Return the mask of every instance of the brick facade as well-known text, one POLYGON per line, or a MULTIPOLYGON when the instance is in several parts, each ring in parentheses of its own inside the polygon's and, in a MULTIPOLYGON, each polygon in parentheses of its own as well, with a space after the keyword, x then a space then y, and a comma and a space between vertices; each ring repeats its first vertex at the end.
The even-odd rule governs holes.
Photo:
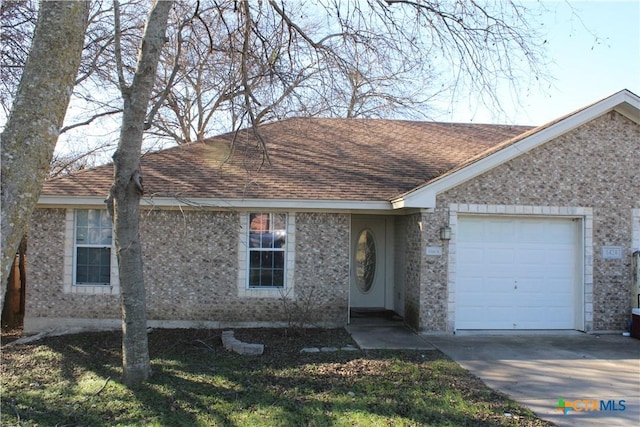
POLYGON ((421 280, 421 274, 423 248, 421 240, 422 226, 420 213, 411 215, 396 217, 394 233, 396 237, 395 258, 394 272, 396 277, 395 286, 403 289, 404 299, 404 316, 406 324, 415 330, 420 329, 420 301, 425 292, 421 280))
POLYGON ((25 328, 28 332, 28 318, 67 318, 71 317, 88 318, 116 318, 121 314, 117 296, 109 295, 91 295, 67 293, 64 288, 65 276, 66 209, 36 209, 33 214, 28 234, 28 249, 27 274, 25 328))
MULTIPOLYGON (((421 210, 392 212, 392 242, 393 260, 390 264, 393 290, 391 303, 410 327, 424 331, 451 331, 455 329, 456 228, 459 215, 479 214, 552 217, 563 216, 581 220, 583 234, 579 239, 582 262, 580 311, 586 331, 624 330, 637 292, 632 279, 632 251, 640 246, 640 125, 613 110, 437 195, 434 209, 432 200, 421 210), (602 259, 602 247, 614 246, 623 248, 622 259, 602 259), (449 242, 440 240, 439 229, 449 223, 455 237, 449 242)), ((299 305, 314 306, 302 314, 318 325, 345 325, 349 302, 351 214, 381 214, 379 204, 369 213, 350 200, 335 209, 294 207, 288 211, 287 274, 288 288, 283 291, 246 289, 247 209, 191 208, 179 210, 168 207, 143 210, 141 223, 148 320, 161 326, 208 327, 286 325, 298 307, 283 304, 283 295, 299 305)), ((34 212, 29 233, 27 297, 25 331, 38 331, 54 325, 118 326, 120 313, 118 284, 112 275, 112 287, 71 287, 73 223, 72 210, 41 207, 34 212)))
MULTIPOLYGON (((592 237, 585 248, 585 270, 592 270, 592 289, 585 282, 585 291, 592 296, 585 298, 586 330, 620 330, 625 328, 635 295, 632 285, 631 269, 632 229, 632 209, 640 207, 640 126, 615 112, 611 112, 456 187, 438 196, 436 212, 423 214, 423 246, 429 245, 437 238, 438 230, 446 221, 452 205, 471 204, 480 207, 478 211, 488 213, 509 213, 519 215, 568 215, 576 208, 582 209, 577 216, 584 217, 585 208, 593 212, 592 237), (620 246, 625 249, 621 260, 602 260, 601 253, 602 246, 620 246), (544 211, 546 206, 557 209, 544 211)), ((427 258, 422 269, 422 287, 427 293, 421 300, 420 327, 426 330, 452 330, 450 315, 443 307, 443 301, 454 303, 446 285, 447 270, 438 259, 431 260, 427 258), (440 264, 433 269, 434 262, 440 264)), ((441 259, 448 258, 447 247, 441 259)))
MULTIPOLYGON (((292 313, 285 310, 281 298, 287 291, 274 297, 273 293, 260 297, 261 290, 252 291, 252 296, 240 295, 238 291, 238 275, 243 266, 238 265, 239 237, 242 232, 241 216, 237 212, 201 211, 155 210, 142 212, 141 230, 148 319, 150 323, 167 326, 284 325, 292 313)), ((113 326, 119 324, 120 309, 118 293, 93 295, 65 292, 64 255, 66 209, 36 209, 31 224, 29 246, 29 270, 26 307, 25 330, 33 331, 45 328, 52 319, 59 319, 58 324, 70 326, 113 326)), ((294 273, 296 286, 294 299, 313 302, 312 321, 320 325, 341 325, 346 323, 349 285, 349 216, 337 214, 288 213, 296 217, 295 238, 290 237, 289 243, 295 245, 294 273)))
POLYGON ((295 268, 296 298, 302 301, 309 301, 315 308, 310 315, 320 321, 342 325, 347 323, 347 315, 349 294, 350 214, 297 213, 296 218, 296 264, 295 268))

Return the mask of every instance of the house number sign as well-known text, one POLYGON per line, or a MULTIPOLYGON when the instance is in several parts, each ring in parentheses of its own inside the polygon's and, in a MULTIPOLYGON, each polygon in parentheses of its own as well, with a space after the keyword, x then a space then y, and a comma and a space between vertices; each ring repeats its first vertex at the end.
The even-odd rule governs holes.
POLYGON ((443 252, 441 247, 431 246, 427 247, 426 248, 426 255, 429 256, 441 256, 443 252))
POLYGON ((602 259, 607 260, 623 259, 622 258, 622 247, 620 246, 603 246, 602 249, 602 259))

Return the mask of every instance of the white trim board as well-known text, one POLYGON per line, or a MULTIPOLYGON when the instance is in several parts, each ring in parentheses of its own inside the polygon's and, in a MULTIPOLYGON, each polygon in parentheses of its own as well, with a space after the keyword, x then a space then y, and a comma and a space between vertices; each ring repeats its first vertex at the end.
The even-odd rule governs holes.
MULTIPOLYGON (((273 209, 303 211, 328 211, 358 212, 365 211, 370 212, 380 211, 386 214, 393 213, 391 203, 386 201, 329 200, 283 199, 245 199, 211 198, 143 197, 140 202, 141 207, 148 208, 204 209, 209 208, 220 209, 269 210, 273 209)), ((90 207, 105 208, 104 196, 85 196, 81 197, 44 195, 39 198, 37 207, 42 208, 53 207, 61 207, 65 208, 74 207, 86 208, 90 207)))

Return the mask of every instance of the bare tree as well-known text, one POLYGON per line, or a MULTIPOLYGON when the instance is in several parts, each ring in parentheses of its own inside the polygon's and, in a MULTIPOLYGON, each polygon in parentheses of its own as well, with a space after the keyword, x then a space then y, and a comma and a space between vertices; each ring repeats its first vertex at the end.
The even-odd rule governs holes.
MULTIPOLYGON (((429 117, 434 97, 455 93, 463 94, 469 89, 480 89, 486 103, 499 110, 501 104, 496 95, 498 81, 521 86, 532 74, 544 81, 539 52, 528 9, 510 1, 503 2, 452 0, 446 2, 365 0, 357 2, 340 2, 332 0, 300 1, 201 0, 196 2, 180 0, 168 26, 168 42, 159 69, 153 99, 164 98, 147 135, 178 143, 200 140, 209 135, 234 129, 252 123, 251 110, 259 123, 294 116, 372 117, 429 117), (197 3, 196 19, 184 21, 184 17, 192 14, 197 3)), ((64 130, 94 122, 104 116, 122 112, 116 102, 118 79, 113 66, 114 44, 112 4, 110 0, 94 0, 92 7, 84 52, 74 97, 91 105, 84 116, 64 130)), ((144 24, 144 2, 131 0, 122 4, 120 34, 123 67, 130 72, 135 68, 141 28, 144 24)), ((28 33, 28 25, 10 25, 17 43, 28 33)), ((17 8, 8 8, 12 21, 17 21, 17 8)), ((24 1, 24 10, 34 2, 24 1)))
MULTIPOLYGON (((112 66, 113 52, 113 14, 111 0, 92 0, 90 4, 89 16, 80 65, 75 78, 74 90, 70 103, 72 114, 66 113, 65 124, 59 131, 60 136, 65 135, 65 150, 55 150, 47 178, 91 166, 110 145, 116 145, 102 142, 98 145, 93 141, 88 145, 85 136, 78 132, 81 128, 94 123, 100 126, 100 119, 121 113, 121 107, 113 102, 114 95, 104 96, 113 90, 112 66), (82 144, 78 141, 75 145, 87 147, 70 150, 70 143, 75 138, 82 138, 82 144)), ((32 0, 14 0, 0 3, 0 53, 0 104, 3 108, 0 112, 0 122, 6 121, 28 56, 39 9, 39 2, 32 0)), ((136 23, 141 27, 143 23, 136 23)))
POLYGON ((146 330, 145 295, 138 218, 143 185, 139 166, 144 130, 184 142, 202 138, 222 122, 233 127, 252 126, 259 138, 263 155, 268 159, 267 142, 259 137, 258 124, 294 114, 356 116, 386 115, 390 111, 410 111, 429 100, 437 76, 451 74, 446 83, 460 89, 462 81, 485 92, 487 101, 499 105, 495 82, 502 78, 515 83, 522 70, 540 75, 538 49, 526 10, 511 1, 502 2, 369 0, 358 2, 327 0, 292 2, 281 0, 202 0, 194 4, 183 0, 169 22, 173 1, 155 1, 142 31, 143 15, 140 2, 123 3, 136 13, 121 13, 119 1, 112 4, 97 2, 99 9, 92 16, 91 38, 95 43, 86 43, 89 60, 78 76, 79 96, 98 105, 96 115, 122 110, 122 123, 117 151, 114 155, 114 182, 106 205, 113 219, 122 295, 123 331, 123 380, 127 385, 143 381, 150 375, 146 330), (114 107, 112 100, 95 98, 95 88, 107 90, 115 82, 124 104, 114 107), (161 70, 157 72, 166 35, 170 41, 161 70), (106 66, 109 58, 115 58, 116 68, 106 66))
POLYGON ((139 202, 143 193, 142 175, 140 169, 140 162, 143 134, 147 126, 147 112, 155 81, 157 67, 164 43, 169 14, 173 5, 173 1, 156 1, 151 8, 143 35, 140 53, 131 84, 127 84, 120 49, 120 18, 118 1, 114 0, 115 26, 115 50, 119 85, 123 101, 123 110, 121 131, 117 150, 113 156, 114 162, 114 180, 107 202, 107 206, 113 221, 121 291, 123 339, 123 383, 132 385, 146 380, 151 373, 149 359, 146 323, 145 291, 142 264, 141 246, 139 228, 139 202))
MULTIPOLYGON (((160 137, 165 136, 179 143, 200 140, 213 133, 296 115, 347 117, 386 117, 397 116, 423 118, 429 114, 432 99, 446 92, 479 89, 485 94, 485 101, 498 110, 501 101, 496 97, 498 80, 510 82, 515 86, 525 77, 533 75, 543 80, 540 51, 526 9, 513 2, 470 2, 462 0, 443 2, 376 0, 356 2, 316 1, 312 2, 203 0, 199 4, 199 18, 186 27, 169 29, 170 44, 160 66, 157 87, 168 88, 168 96, 159 111, 151 132, 160 137), (166 80, 176 72, 178 72, 169 88, 166 80)), ((178 4, 183 10, 190 5, 178 4)))
POLYGON ((2 141, 1 154, 2 166, 1 205, 2 259, 2 295, 0 306, 4 299, 4 288, 12 262, 38 199, 64 118, 72 91, 82 52, 83 40, 89 13, 89 2, 46 1, 41 4, 33 40, 8 121, 0 137, 2 141))
POLYGON ((19 83, 23 68, 28 56, 37 16, 37 11, 36 1, 5 1, 0 4, 0 86, 0 104, 7 116, 11 108, 12 98, 19 83))
MULTIPOLYGON (((0 74, 1 80, 0 102, 6 116, 9 111, 28 56, 39 8, 39 2, 32 0, 3 1, 0 7, 0 23, 2 30, 0 34, 0 44, 2 55, 0 59, 0 74)), ((95 0, 90 2, 90 10, 81 62, 75 79, 74 96, 80 98, 91 97, 91 91, 96 92, 96 86, 103 87, 106 82, 112 81, 111 76, 113 52, 113 33, 112 12, 104 0, 95 0)), ((67 126, 60 131, 63 132, 75 126, 67 126)), ((93 99, 94 104, 98 103, 93 99)))
POLYGON ((50 164, 48 179, 64 175, 68 175, 75 172, 95 166, 93 159, 97 153, 103 153, 110 148, 110 144, 104 144, 71 152, 61 153, 54 153, 53 157, 50 164))
MULTIPOLYGON (((106 204, 113 217, 122 293, 123 317, 124 382, 130 384, 145 380, 149 374, 146 328, 145 297, 138 218, 139 201, 143 192, 142 177, 139 165, 144 130, 153 126, 153 118, 165 101, 169 111, 175 115, 182 141, 191 140, 192 132, 199 138, 211 117, 203 112, 223 108, 237 126, 247 124, 253 127, 260 141, 263 155, 268 159, 266 141, 260 138, 258 124, 271 117, 279 117, 319 99, 319 106, 330 112, 342 108, 347 116, 371 113, 371 101, 388 107, 391 96, 379 80, 386 72, 398 76, 423 75, 425 61, 418 59, 425 54, 446 56, 458 75, 469 75, 471 83, 491 91, 494 78, 499 75, 513 77, 515 70, 511 61, 516 48, 535 70, 535 52, 528 43, 526 21, 517 5, 510 3, 495 16, 477 3, 461 1, 434 4, 418 1, 318 2, 315 9, 331 19, 329 25, 299 24, 297 18, 312 19, 303 8, 291 8, 289 3, 272 0, 261 2, 220 0, 209 3, 210 7, 202 9, 198 2, 192 15, 182 3, 170 35, 174 43, 170 62, 160 70, 160 85, 154 81, 167 26, 170 2, 154 3, 146 26, 132 84, 126 85, 125 71, 134 68, 123 59, 119 3, 115 1, 115 52, 120 90, 124 101, 122 126, 119 145, 114 157, 114 183, 106 204), (333 107, 334 94, 346 83, 349 88, 343 107, 333 107), (190 47, 196 53, 191 56, 180 54, 190 47), (207 68, 206 59, 214 57, 212 68, 207 68), (181 119, 193 116, 198 125, 181 119), (514 17, 515 23, 507 22, 506 16, 514 17), (147 112, 151 98, 155 105, 147 112), (202 23, 200 33, 193 30, 202 23)), ((173 133, 167 121, 161 122, 160 128, 173 133)))

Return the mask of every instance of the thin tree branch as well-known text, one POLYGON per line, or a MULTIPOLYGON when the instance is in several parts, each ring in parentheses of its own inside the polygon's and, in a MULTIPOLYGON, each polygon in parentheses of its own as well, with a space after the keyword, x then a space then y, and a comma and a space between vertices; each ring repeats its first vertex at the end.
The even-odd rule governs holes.
POLYGON ((115 114, 121 113, 123 109, 117 109, 115 110, 109 111, 97 114, 86 120, 86 121, 63 127, 60 131, 60 133, 63 133, 75 128, 83 126, 90 124, 95 120, 99 118, 115 114))
MULTIPOLYGON (((164 89, 148 114, 145 123, 145 130, 147 130, 151 127, 154 117, 164 102, 171 90, 175 78, 180 68, 179 60, 181 55, 183 42, 182 31, 189 22, 193 21, 193 17, 183 21, 179 27, 177 34, 176 47, 176 51, 172 71, 164 89)), ((197 14, 197 7, 195 12, 197 14)))
POLYGON ((298 34, 314 48, 317 49, 325 49, 325 46, 319 43, 314 42, 299 26, 294 23, 284 11, 278 6, 274 0, 269 0, 269 3, 274 10, 287 24, 291 28, 295 29, 296 33, 298 34))
POLYGON ((114 0, 114 44, 115 44, 114 48, 116 64, 116 69, 118 77, 118 82, 119 88, 123 95, 129 91, 124 75, 122 58, 121 39, 120 10, 119 0, 114 0))
POLYGON ((250 12, 248 2, 243 2, 242 4, 245 17, 245 27, 241 66, 241 72, 244 89, 244 96, 246 112, 250 118, 250 124, 254 134, 258 140, 263 154, 263 162, 265 161, 271 165, 271 160, 267 149, 265 140, 258 128, 258 123, 255 117, 254 111, 251 102, 252 97, 255 100, 251 92, 251 88, 249 83, 247 67, 247 61, 249 54, 250 35, 253 27, 253 21, 250 12))

